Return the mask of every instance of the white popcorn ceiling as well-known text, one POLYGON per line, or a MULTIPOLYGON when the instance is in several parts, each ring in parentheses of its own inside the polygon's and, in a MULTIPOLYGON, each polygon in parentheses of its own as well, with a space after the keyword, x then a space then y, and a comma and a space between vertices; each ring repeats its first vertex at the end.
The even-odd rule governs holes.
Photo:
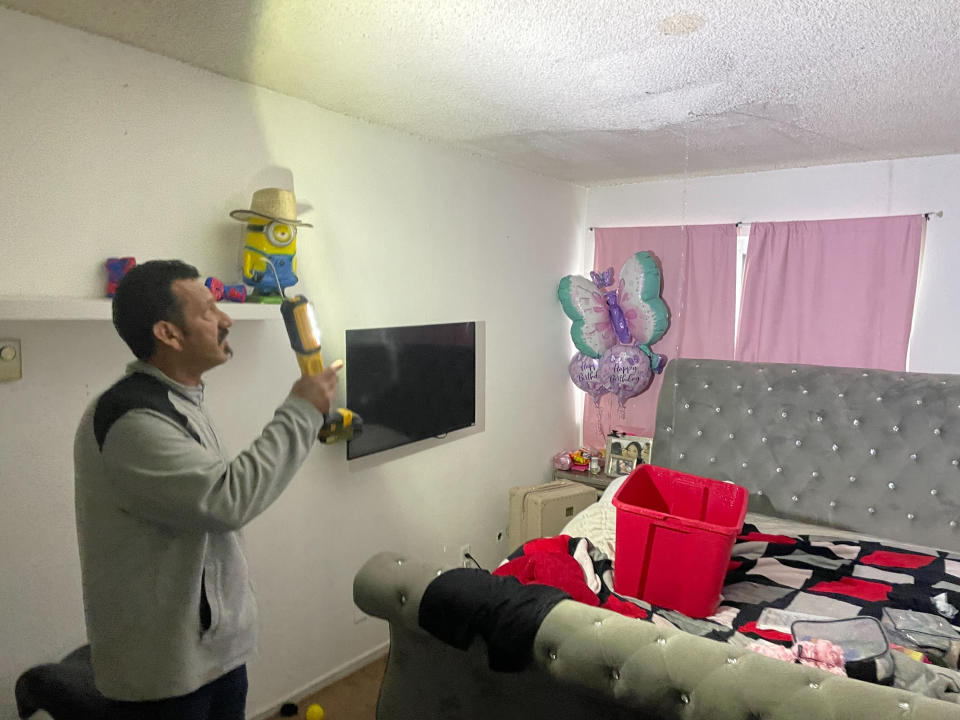
POLYGON ((658 178, 960 152, 960 2, 956 0, 689 0, 259 0, 0 0, 0 4, 111 38, 234 78, 307 100, 323 108, 485 155, 552 177, 588 185, 658 178))

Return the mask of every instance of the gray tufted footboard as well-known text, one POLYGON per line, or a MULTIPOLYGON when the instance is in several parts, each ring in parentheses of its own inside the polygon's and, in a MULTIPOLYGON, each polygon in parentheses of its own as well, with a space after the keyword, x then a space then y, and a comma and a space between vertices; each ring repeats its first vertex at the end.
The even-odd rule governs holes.
POLYGON ((562 601, 547 615, 536 636, 532 666, 520 673, 497 673, 488 669, 482 640, 465 653, 445 645, 418 627, 418 606, 425 590, 439 568, 385 551, 372 557, 355 576, 354 601, 365 612, 390 622, 390 653, 377 711, 378 720, 489 720, 494 719, 541 720, 640 720, 878 720, 886 718, 921 720, 960 718, 959 706, 899 690, 841 677, 801 665, 792 665, 747 651, 572 601, 562 601))

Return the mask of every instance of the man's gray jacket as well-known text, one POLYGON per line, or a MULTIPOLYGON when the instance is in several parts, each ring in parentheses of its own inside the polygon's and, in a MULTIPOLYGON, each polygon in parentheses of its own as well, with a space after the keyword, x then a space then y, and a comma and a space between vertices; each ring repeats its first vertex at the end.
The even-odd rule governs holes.
POLYGON ((252 445, 232 460, 225 455, 203 403, 203 388, 180 385, 146 362, 131 363, 127 375, 92 403, 80 422, 75 441, 76 512, 86 621, 96 685, 106 697, 133 702, 185 695, 246 662, 255 650, 257 611, 239 530, 277 499, 308 454, 324 421, 320 412, 306 400, 289 395, 252 445))

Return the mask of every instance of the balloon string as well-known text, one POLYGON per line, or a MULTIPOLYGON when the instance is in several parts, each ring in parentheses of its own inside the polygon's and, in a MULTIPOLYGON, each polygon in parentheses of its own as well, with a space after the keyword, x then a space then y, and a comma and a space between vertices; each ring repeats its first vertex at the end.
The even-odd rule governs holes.
POLYGON ((685 306, 687 298, 687 269, 689 241, 689 235, 686 229, 687 195, 689 172, 689 150, 690 144, 687 126, 684 124, 684 174, 681 201, 680 250, 680 264, 678 276, 678 304, 676 322, 678 327, 675 335, 674 358, 679 358, 681 351, 682 333, 680 329, 685 322, 685 306))
POLYGON ((603 441, 604 435, 602 423, 602 419, 603 411, 599 399, 598 399, 596 403, 596 409, 597 431, 601 442, 603 441))

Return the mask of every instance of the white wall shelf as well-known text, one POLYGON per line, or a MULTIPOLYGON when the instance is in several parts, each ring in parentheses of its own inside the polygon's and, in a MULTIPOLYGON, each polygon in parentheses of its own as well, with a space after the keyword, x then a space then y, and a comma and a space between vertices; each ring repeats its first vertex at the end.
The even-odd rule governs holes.
MULTIPOLYGON (((40 296, 0 296, 0 321, 77 320, 112 320, 111 300, 107 298, 91 298, 40 296)), ((234 320, 276 320, 281 318, 279 306, 275 304, 221 302, 220 306, 234 320)))

